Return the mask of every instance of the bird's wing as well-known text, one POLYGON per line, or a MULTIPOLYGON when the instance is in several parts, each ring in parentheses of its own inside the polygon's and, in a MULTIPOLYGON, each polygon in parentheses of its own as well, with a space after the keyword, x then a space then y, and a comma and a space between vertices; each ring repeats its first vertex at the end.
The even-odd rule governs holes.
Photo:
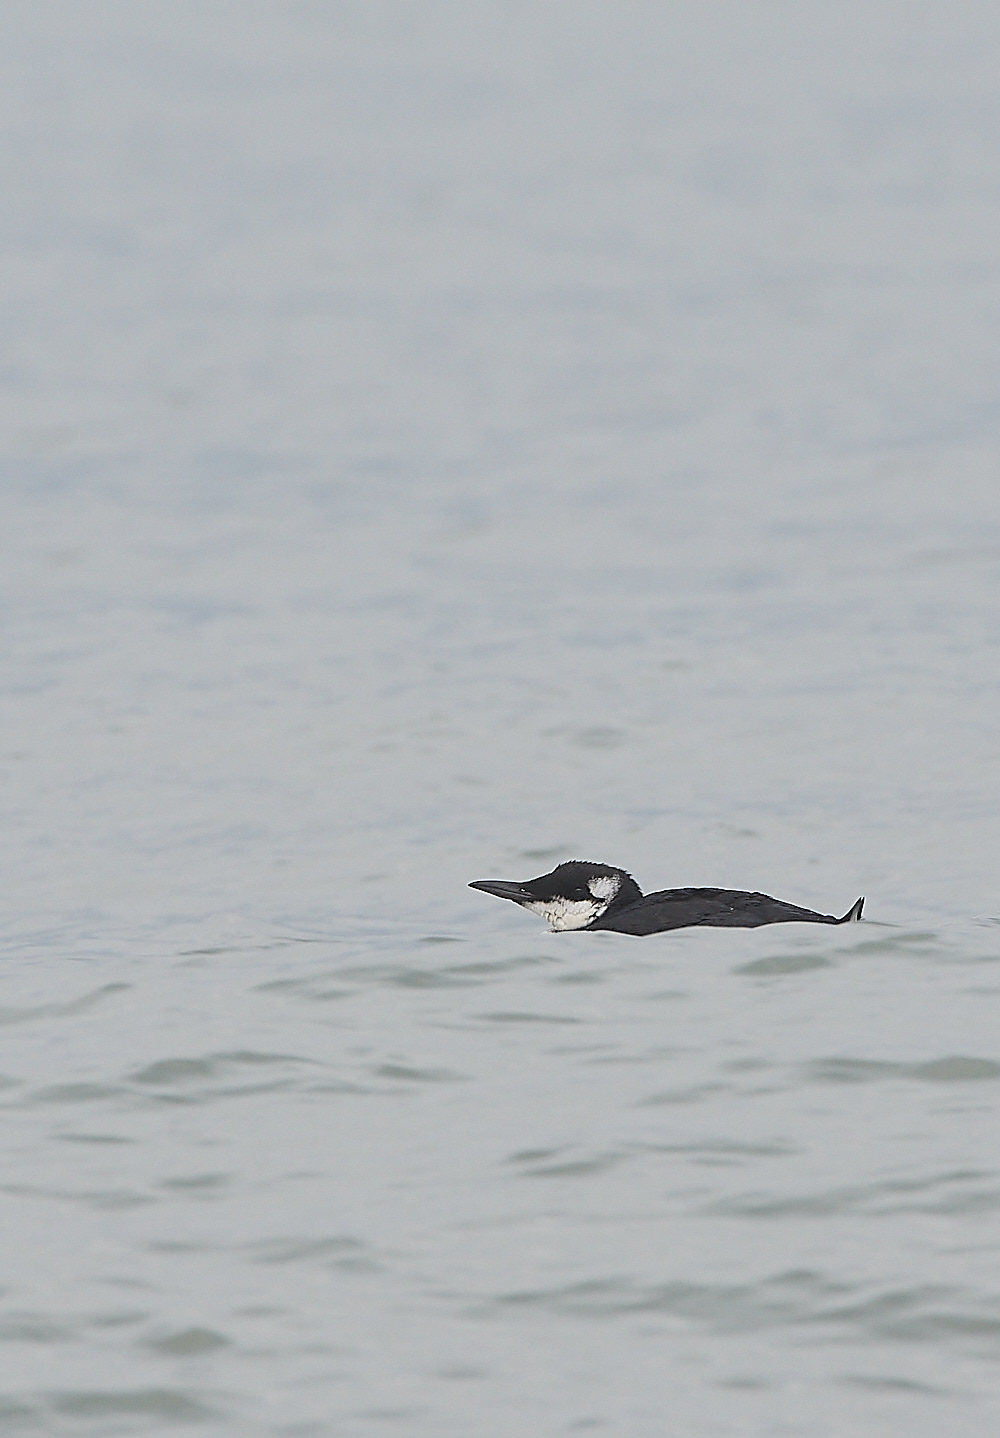
POLYGON ((706 888, 683 888, 652 893, 621 911, 605 915, 589 927, 639 935, 643 935, 691 926, 753 927, 780 922, 798 921, 837 923, 836 918, 776 900, 765 894, 706 888))

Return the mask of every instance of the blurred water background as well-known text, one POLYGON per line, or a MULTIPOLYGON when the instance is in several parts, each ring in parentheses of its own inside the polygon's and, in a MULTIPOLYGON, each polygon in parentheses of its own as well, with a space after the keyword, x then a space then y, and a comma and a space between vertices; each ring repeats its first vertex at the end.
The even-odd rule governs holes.
POLYGON ((590 1433, 640 1438, 994 1438, 1000 1426, 1000 470, 1000 10, 986 3, 589 0, 6 1, 0 54, 2 267, 0 604, 2 719, 0 1434, 482 1438, 590 1433), (642 885, 727 884, 839 913, 865 892, 868 922, 854 928, 549 936, 531 916, 464 887, 476 877, 527 878, 573 856, 628 866, 642 885))

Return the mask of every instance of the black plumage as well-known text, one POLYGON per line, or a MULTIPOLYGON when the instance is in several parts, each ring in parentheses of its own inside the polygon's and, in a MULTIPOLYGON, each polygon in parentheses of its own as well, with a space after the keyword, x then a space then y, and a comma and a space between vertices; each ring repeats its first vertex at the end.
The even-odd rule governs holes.
POLYGON ((859 898, 842 917, 823 914, 758 893, 711 888, 677 888, 644 895, 629 873, 611 866, 574 861, 559 865, 551 873, 523 882, 484 880, 469 885, 542 913, 555 929, 579 929, 645 935, 691 926, 752 927, 795 921, 836 925, 859 920, 865 899, 859 898))
POLYGON ((840 925, 860 917, 864 899, 859 899, 842 918, 826 915, 776 899, 762 893, 706 888, 680 888, 651 893, 615 912, 610 909, 591 923, 589 928, 641 935, 690 926, 751 927, 795 921, 840 925))

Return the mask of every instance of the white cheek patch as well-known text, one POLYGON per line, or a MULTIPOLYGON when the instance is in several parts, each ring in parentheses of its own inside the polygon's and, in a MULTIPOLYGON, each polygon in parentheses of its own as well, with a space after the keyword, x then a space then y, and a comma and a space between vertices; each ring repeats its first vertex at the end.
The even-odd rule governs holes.
POLYGON ((551 931, 556 932, 584 928, 603 911, 607 904, 602 901, 573 900, 554 898, 549 900, 525 903, 521 906, 540 916, 548 922, 551 931))
POLYGON ((603 902, 606 907, 616 895, 620 887, 621 880, 616 876, 608 876, 595 877, 588 881, 588 888, 595 898, 603 902))

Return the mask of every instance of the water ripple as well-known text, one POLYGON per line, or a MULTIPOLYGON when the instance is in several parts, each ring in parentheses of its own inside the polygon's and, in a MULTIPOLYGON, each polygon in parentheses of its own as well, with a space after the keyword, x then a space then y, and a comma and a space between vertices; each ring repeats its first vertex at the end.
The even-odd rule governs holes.
POLYGON ((996 1184, 998 1175, 993 1171, 967 1170, 909 1179, 898 1178, 865 1185, 842 1186, 810 1194, 782 1194, 748 1193, 718 1200, 706 1206, 704 1212, 754 1218, 824 1217, 855 1212, 889 1215, 905 1212, 949 1213, 992 1210, 1000 1201, 996 1184), (924 1194, 940 1195, 927 1202, 918 1202, 912 1197, 924 1194))
POLYGON ((133 1390, 71 1390, 51 1395, 49 1403, 56 1413, 78 1419, 95 1420, 102 1419, 113 1420, 127 1418, 171 1424, 201 1423, 220 1416, 217 1409, 181 1390, 160 1388, 133 1390))
POLYGON ((983 1339, 1000 1355, 1000 1300, 987 1301, 953 1287, 929 1284, 903 1288, 889 1287, 867 1297, 846 1284, 831 1281, 813 1270, 790 1270, 753 1284, 717 1285, 677 1281, 646 1284, 622 1277, 596 1279, 550 1288, 522 1290, 500 1294, 473 1310, 482 1317, 535 1311, 582 1319, 614 1319, 657 1312, 725 1334, 784 1327, 825 1328, 851 1338, 904 1340, 910 1342, 955 1342, 980 1352, 983 1339))
POLYGON ((831 960, 816 954, 788 955, 783 954, 765 957, 738 967, 732 972, 752 976, 773 976, 797 973, 814 969, 831 967, 831 960))
POLYGON ((288 1237, 257 1241, 243 1246, 241 1250, 253 1263, 265 1265, 281 1265, 301 1263, 317 1264, 322 1267, 353 1271, 374 1272, 381 1267, 369 1246, 362 1241, 342 1235, 319 1238, 288 1237))
POLYGON ((863 1083, 892 1078, 913 1079, 936 1083, 992 1081, 1000 1078, 1000 1063, 991 1059, 961 1055, 949 1055, 944 1057, 917 1063, 907 1063, 844 1057, 834 1057, 810 1061, 802 1070, 809 1081, 824 1083, 863 1083))
POLYGON ((21 1008, 0 1008, 0 1026, 7 1026, 19 1024, 38 1019, 59 1018, 73 1016, 90 1010, 110 996, 130 990, 132 986, 127 983, 117 982, 103 985, 76 999, 60 1003, 49 1003, 21 1008))
POLYGON ((199 1356, 216 1351, 229 1345, 229 1340, 214 1330, 201 1327, 191 1327, 156 1337, 151 1337, 143 1340, 143 1346, 169 1357, 184 1357, 199 1356))
POLYGON ((478 1014, 473 1016, 483 1022, 503 1024, 539 1024, 572 1025, 585 1023, 583 1019, 567 1015, 555 1014, 547 1014, 523 1011, 502 1011, 478 1014))

